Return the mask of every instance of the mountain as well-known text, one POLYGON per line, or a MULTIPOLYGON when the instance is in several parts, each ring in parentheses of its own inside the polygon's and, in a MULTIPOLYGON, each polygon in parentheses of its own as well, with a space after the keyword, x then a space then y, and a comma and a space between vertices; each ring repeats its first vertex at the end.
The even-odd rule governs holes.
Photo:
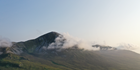
MULTIPOLYGON (((45 46, 47 48, 49 45, 56 42, 56 38, 57 38, 63 35, 56 32, 52 32, 45 34, 35 39, 30 40, 23 42, 15 42, 12 47, 2 48, 0 48, 0 51, 4 53, 1 55, 0 56, 0 70, 140 70, 140 55, 134 52, 126 50, 120 50, 114 49, 116 50, 110 50, 110 48, 115 49, 109 46, 93 45, 93 47, 96 47, 101 49, 97 51, 92 51, 81 49, 77 48, 79 47, 74 46, 71 48, 61 49, 57 48, 55 49, 51 49, 43 50, 45 46)), ((64 38, 62 41, 62 42, 63 43, 58 46, 62 46, 65 40, 64 38)))
POLYGON ((43 46, 47 46, 46 47, 50 45, 48 44, 50 44, 55 41, 55 40, 60 34, 56 32, 52 32, 45 34, 35 39, 30 40, 23 42, 14 43, 12 47, 10 47, 6 48, 6 52, 9 53, 19 54, 24 52, 31 53, 36 53, 40 52, 43 46))

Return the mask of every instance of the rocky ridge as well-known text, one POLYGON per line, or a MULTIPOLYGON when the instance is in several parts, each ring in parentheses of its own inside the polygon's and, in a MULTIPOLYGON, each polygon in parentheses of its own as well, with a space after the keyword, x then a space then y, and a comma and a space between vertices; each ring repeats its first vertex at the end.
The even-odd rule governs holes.
POLYGON ((50 43, 55 42, 55 40, 60 34, 56 32, 50 32, 48 33, 43 35, 35 39, 29 40, 24 42, 20 42, 14 43, 12 47, 10 47, 6 48, 5 52, 8 53, 10 53, 19 54, 23 52, 32 53, 37 53, 41 51, 42 47, 46 46, 45 47, 49 46, 49 44, 52 44, 50 43))
MULTIPOLYGON (((25 53, 29 53, 30 54, 35 53, 39 53, 43 52, 43 53, 47 51, 49 52, 51 50, 56 50, 54 49, 48 49, 44 50, 44 48, 48 48, 50 44, 54 43, 56 38, 58 37, 62 37, 64 36, 56 32, 50 32, 48 33, 43 35, 35 39, 30 40, 23 42, 11 42, 13 43, 12 47, 6 47, 0 48, 0 52, 3 53, 9 53, 20 54, 24 52, 25 53)), ((113 48, 109 46, 94 45, 91 46, 93 47, 100 48, 100 50, 116 50, 116 48, 113 48)), ((58 46, 63 46, 63 44, 64 44, 66 39, 65 38, 63 39, 62 40, 61 44, 57 45, 58 44, 53 44, 57 50, 59 49, 58 46)), ((71 49, 77 49, 79 48, 75 45, 76 46, 72 46, 71 49)))

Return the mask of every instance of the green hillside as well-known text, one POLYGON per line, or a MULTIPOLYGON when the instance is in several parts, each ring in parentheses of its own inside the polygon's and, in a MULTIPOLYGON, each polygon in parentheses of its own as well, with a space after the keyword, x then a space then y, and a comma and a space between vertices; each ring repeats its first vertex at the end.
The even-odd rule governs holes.
MULTIPOLYGON (((4 53, 1 55, 0 56, 0 70, 140 70, 140 55, 131 51, 122 50, 118 50, 109 46, 94 45, 90 47, 97 47, 101 49, 97 51, 90 51, 82 49, 79 49, 76 45, 66 49, 58 48, 48 49, 44 49, 44 47, 47 48, 51 43, 55 43, 55 39, 59 36, 61 37, 59 38, 63 37, 62 35, 60 36, 60 34, 55 32, 52 32, 45 34, 35 39, 30 40, 23 42, 13 42, 13 46, 11 47, 4 47, 0 48, 0 52, 4 53), (110 49, 115 49, 113 50, 108 50, 110 49)), ((61 46, 65 43, 66 39, 64 38, 62 38, 62 39, 60 42, 59 46, 61 46)), ((57 47, 57 45, 53 45, 56 47, 57 47)))
POLYGON ((85 51, 81 49, 67 49, 58 52, 57 50, 50 50, 48 53, 44 54, 43 53, 37 54, 32 54, 24 53, 19 56, 20 55, 10 54, 6 54, 0 55, 0 70, 140 70, 140 66, 139 68, 140 62, 140 55, 130 51, 85 51))

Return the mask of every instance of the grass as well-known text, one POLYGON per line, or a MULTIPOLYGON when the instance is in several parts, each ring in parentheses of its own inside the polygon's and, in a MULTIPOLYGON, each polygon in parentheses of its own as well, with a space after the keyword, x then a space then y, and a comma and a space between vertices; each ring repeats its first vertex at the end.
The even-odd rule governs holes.
POLYGON ((61 69, 53 67, 43 64, 35 62, 32 62, 25 58, 24 57, 13 54, 3 54, 2 56, 1 54, 0 63, 0 70, 61 70, 61 69))
POLYGON ((48 51, 47 54, 40 53, 36 54, 32 54, 26 53, 20 55, 10 54, 6 54, 0 55, 0 70, 140 70, 140 55, 129 51, 86 51, 78 49, 68 49, 66 50, 62 50, 61 52, 57 52, 54 50, 48 51), (56 53, 51 53, 54 52, 56 53))

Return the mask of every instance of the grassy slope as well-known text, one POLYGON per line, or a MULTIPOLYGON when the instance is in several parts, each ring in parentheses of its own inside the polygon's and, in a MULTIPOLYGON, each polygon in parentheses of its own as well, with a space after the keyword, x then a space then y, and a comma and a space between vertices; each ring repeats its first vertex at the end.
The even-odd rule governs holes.
POLYGON ((0 56, 1 57, 0 60, 0 70, 61 70, 61 69, 50 66, 43 64, 35 62, 32 62, 28 59, 21 56, 20 56, 13 54, 5 54, 0 56))
POLYGON ((3 70, 22 70, 140 70, 140 55, 137 54, 129 51, 95 51, 86 51, 80 50, 76 49, 78 50, 64 50, 60 52, 54 53, 51 51, 47 53, 49 54, 29 54, 25 53, 20 56, 15 55, 13 54, 9 54, 1 55, 0 64, 0 69, 3 70))
POLYGON ((61 68, 61 69, 66 68, 74 70, 87 70, 85 69, 90 70, 94 70, 92 69, 97 70, 140 70, 139 64, 140 66, 140 55, 132 52, 130 51, 101 51, 103 52, 99 51, 90 51, 74 50, 63 50, 65 51, 57 52, 57 55, 56 53, 48 52, 48 54, 43 55, 37 54, 39 55, 35 54, 34 56, 32 55, 26 55, 26 57, 32 59, 31 61, 37 62, 36 61, 46 65, 50 65, 54 67, 61 68))

